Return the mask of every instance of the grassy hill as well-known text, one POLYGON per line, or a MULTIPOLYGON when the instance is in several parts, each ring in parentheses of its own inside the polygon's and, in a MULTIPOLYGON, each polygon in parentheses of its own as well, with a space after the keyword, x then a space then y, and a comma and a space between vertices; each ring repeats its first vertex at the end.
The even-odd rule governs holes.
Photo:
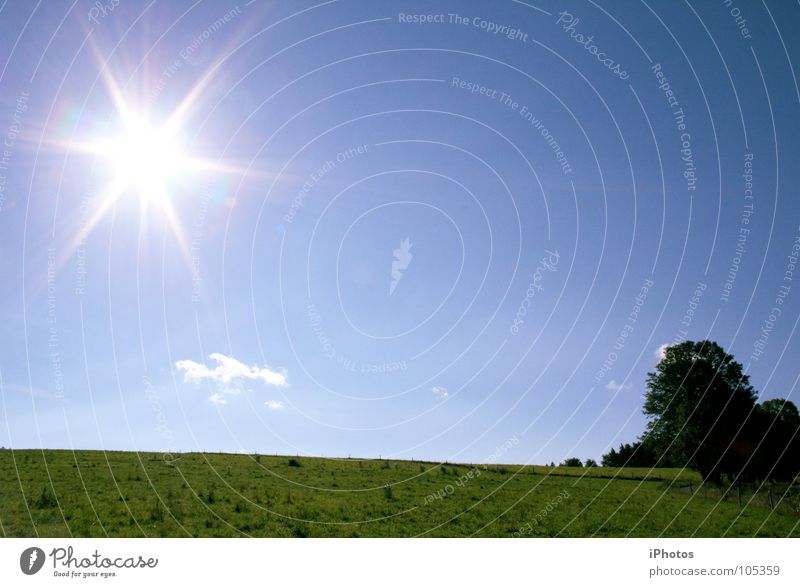
POLYGON ((0 530, 4 536, 78 537, 207 536, 341 537, 358 536, 479 536, 486 537, 537 536, 759 536, 800 537, 800 497, 796 489, 776 488, 738 495, 735 490, 722 499, 721 490, 704 488, 697 473, 678 469, 627 469, 449 464, 419 462, 197 453, 183 453, 171 464, 158 453, 44 450, 0 450, 0 530))

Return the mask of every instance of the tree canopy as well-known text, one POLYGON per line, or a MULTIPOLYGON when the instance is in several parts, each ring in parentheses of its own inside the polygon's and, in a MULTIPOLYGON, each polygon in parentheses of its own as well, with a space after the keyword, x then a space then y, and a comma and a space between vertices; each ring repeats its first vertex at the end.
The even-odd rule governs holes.
POLYGON ((705 340, 684 342, 666 348, 654 371, 647 374, 647 388, 643 409, 648 418, 646 431, 636 443, 620 445, 619 452, 613 449, 602 458, 603 466, 660 467, 690 467, 699 471, 706 480, 719 484, 723 475, 730 479, 761 479, 792 480, 800 471, 800 412, 792 402, 784 399, 769 399, 758 405, 758 397, 741 365, 716 342, 705 340))
POLYGON ((707 479, 718 482, 722 473, 734 474, 738 460, 735 453, 743 449, 745 427, 748 417, 753 413, 757 396, 741 366, 715 342, 706 340, 697 342, 687 341, 667 348, 655 371, 648 374, 644 410, 650 419, 647 426, 647 436, 655 451, 670 463, 693 466, 707 479))

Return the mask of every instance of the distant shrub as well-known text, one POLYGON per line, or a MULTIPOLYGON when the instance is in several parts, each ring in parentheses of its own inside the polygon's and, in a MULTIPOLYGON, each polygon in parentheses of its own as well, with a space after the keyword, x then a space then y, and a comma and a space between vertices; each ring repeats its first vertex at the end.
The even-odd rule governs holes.
POLYGON ((215 502, 216 498, 213 489, 214 488, 210 489, 209 488, 206 498, 207 503, 211 504, 215 502))
POLYGON ((305 538, 309 536, 307 528, 303 525, 298 524, 298 525, 293 527, 292 532, 292 536, 299 538, 305 538))
POLYGON ((391 466, 389 461, 383 461, 382 468, 385 469, 389 469, 390 467, 391 466))
POLYGON ((150 517, 151 521, 158 522, 163 522, 164 518, 163 508, 162 507, 160 501, 156 500, 151 508, 150 513, 150 517))
POLYGON ((565 459, 560 466, 573 467, 582 467, 583 465, 581 459, 574 457, 565 459))
POLYGON ((387 483, 384 487, 384 494, 386 498, 386 499, 391 500, 393 499, 393 489, 391 484, 387 483))
POLYGON ((288 466, 293 467, 300 467, 302 466, 301 462, 297 459, 291 457, 288 461, 288 466))
POLYGON ((43 487, 41 492, 34 502, 34 506, 38 509, 48 509, 57 506, 57 501, 50 491, 48 487, 43 487))

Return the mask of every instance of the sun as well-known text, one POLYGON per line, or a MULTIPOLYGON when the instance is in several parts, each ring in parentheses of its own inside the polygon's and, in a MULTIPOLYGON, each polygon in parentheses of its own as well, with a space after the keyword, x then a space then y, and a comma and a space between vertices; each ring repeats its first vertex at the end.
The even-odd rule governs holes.
POLYGON ((198 173, 225 169, 222 165, 189 156, 180 117, 175 114, 159 126, 151 125, 149 113, 139 115, 121 101, 118 105, 118 115, 113 129, 83 140, 71 141, 67 146, 69 151, 90 154, 106 183, 100 192, 91 216, 73 242, 73 248, 109 213, 121 199, 133 196, 139 200, 141 212, 140 221, 146 223, 150 212, 156 211, 167 223, 187 261, 189 257, 188 247, 175 203, 176 197, 181 194, 190 195, 198 173))
POLYGON ((188 170, 189 162, 186 156, 183 141, 177 136, 163 127, 157 128, 151 127, 146 120, 137 118, 126 122, 125 127, 121 133, 107 141, 101 151, 110 163, 113 185, 135 190, 144 201, 162 203, 170 197, 170 186, 188 170))
MULTIPOLYGON (((199 157, 188 152, 196 139, 198 130, 190 134, 192 118, 207 87, 225 60, 214 63, 197 81, 173 110, 160 113, 152 108, 152 104, 144 105, 128 96, 106 66, 101 53, 95 49, 95 54, 107 94, 114 109, 101 118, 105 123, 91 124, 100 120, 102 115, 89 116, 92 133, 64 140, 58 137, 48 137, 45 142, 56 149, 88 157, 92 164, 91 171, 102 177, 100 190, 95 198, 89 218, 82 221, 69 246, 71 251, 77 250, 81 243, 107 215, 111 214, 120 200, 135 197, 140 203, 139 223, 145 228, 151 217, 165 222, 188 265, 192 263, 188 242, 185 237, 181 215, 191 203, 211 174, 241 177, 272 177, 248 166, 244 168, 220 158, 199 157)), ((133 88, 131 95, 142 95, 133 88)))

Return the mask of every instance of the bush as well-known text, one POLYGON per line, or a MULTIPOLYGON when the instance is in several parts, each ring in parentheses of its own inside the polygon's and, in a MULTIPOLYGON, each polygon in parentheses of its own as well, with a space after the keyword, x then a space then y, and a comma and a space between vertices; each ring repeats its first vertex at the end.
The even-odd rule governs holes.
POLYGON ((40 494, 34 502, 34 506, 38 509, 48 509, 57 506, 57 501, 56 499, 49 490, 48 487, 44 486, 40 494))
POLYGON ((288 466, 293 467, 300 467, 302 466, 301 462, 297 459, 291 457, 288 461, 288 466))
POLYGON ((156 521, 163 522, 164 518, 163 508, 162 507, 160 501, 156 500, 150 511, 150 517, 151 521, 156 521))

